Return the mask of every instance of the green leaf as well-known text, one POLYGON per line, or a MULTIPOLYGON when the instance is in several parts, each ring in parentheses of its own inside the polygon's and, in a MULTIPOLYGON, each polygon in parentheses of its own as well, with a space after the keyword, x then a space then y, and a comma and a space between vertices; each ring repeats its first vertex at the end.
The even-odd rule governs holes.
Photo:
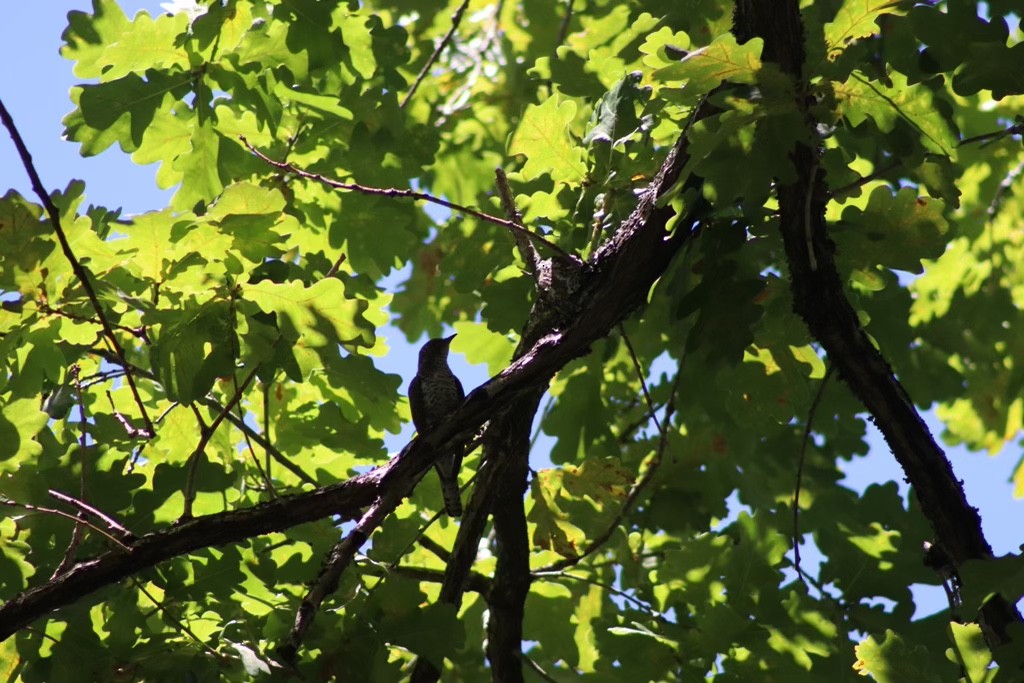
POLYGON ((1024 555, 1005 555, 1004 556, 986 560, 971 560, 963 564, 959 569, 964 588, 962 594, 964 614, 975 614, 985 601, 994 594, 999 593, 1010 603, 1016 603, 1024 594, 1024 555))
POLYGON ((22 459, 29 460, 39 455, 42 451, 42 447, 34 438, 44 427, 48 419, 47 413, 39 409, 38 403, 30 399, 19 399, 8 403, 0 408, 0 460, 8 460, 18 455, 19 461, 12 463, 16 468, 22 459))
POLYGON ((542 104, 528 106, 509 144, 509 153, 515 155, 523 154, 528 159, 520 171, 527 182, 548 174, 556 184, 566 184, 571 187, 576 186, 587 176, 584 161, 584 150, 572 141, 569 132, 575 118, 577 108, 574 102, 551 96, 542 104))
POLYGON ((874 35, 879 31, 877 20, 882 15, 900 7, 902 0, 845 0, 832 21, 825 25, 825 40, 830 55, 842 49, 859 39, 874 35))
POLYGON ((169 398, 185 404, 190 404, 202 398, 212 387, 218 377, 229 376, 233 373, 236 344, 234 338, 231 310, 226 302, 215 300, 191 310, 186 317, 161 326, 161 332, 154 342, 152 352, 153 366, 169 398))
POLYGON ((438 667, 442 667, 445 658, 451 656, 462 643, 465 636, 465 628, 459 620, 457 607, 449 604, 435 603, 423 608, 407 611, 398 616, 385 619, 381 626, 384 637, 425 657, 438 667))
POLYGON ((295 349, 303 371, 309 373, 321 362, 317 359, 306 354, 312 352, 325 359, 337 357, 339 344, 369 347, 374 344, 373 328, 362 315, 369 305, 366 301, 347 297, 342 284, 336 279, 324 279, 308 287, 299 282, 277 283, 266 280, 244 287, 244 298, 255 303, 263 312, 276 314, 277 326, 285 337, 295 341, 295 349))
POLYGON ((884 639, 880 642, 872 635, 859 643, 854 649, 857 659, 853 668, 862 675, 870 675, 879 683, 909 683, 913 681, 938 683, 941 679, 933 664, 934 658, 926 648, 908 646, 899 635, 891 630, 887 630, 884 639))
POLYGON ((986 643, 980 625, 973 623, 963 624, 951 621, 949 625, 954 647, 947 651, 947 657, 963 668, 966 680, 975 683, 986 683, 997 679, 998 669, 990 666, 992 662, 992 654, 986 643))
POLYGON ((845 83, 835 85, 835 94, 838 105, 837 114, 846 118, 856 128, 869 116, 882 132, 891 132, 899 119, 905 121, 919 134, 921 145, 928 151, 952 157, 958 143, 957 136, 936 105, 936 99, 931 89, 922 84, 910 84, 905 76, 897 72, 889 74, 887 83, 879 80, 870 80, 862 74, 854 72, 845 83))
POLYGON ((867 207, 863 210, 856 207, 847 208, 842 215, 842 221, 833 231, 833 237, 837 244, 842 262, 862 269, 875 265, 915 273, 923 272, 922 260, 938 258, 945 249, 948 224, 943 214, 944 204, 939 200, 920 197, 913 188, 904 188, 893 194, 888 188, 878 187, 871 193, 867 207))
POLYGON ((584 143, 591 144, 596 141, 616 146, 639 129, 641 123, 636 114, 636 105, 644 103, 649 95, 649 89, 638 87, 643 74, 634 71, 618 81, 602 98, 595 109, 592 119, 592 127, 583 139, 584 143))
POLYGON ((725 81, 733 83, 754 83, 761 66, 760 58, 763 42, 760 38, 751 39, 742 45, 738 45, 731 33, 718 37, 708 45, 690 52, 677 63, 657 69, 652 76, 655 80, 668 85, 674 84, 682 88, 684 97, 689 101, 693 101, 712 90, 725 81))

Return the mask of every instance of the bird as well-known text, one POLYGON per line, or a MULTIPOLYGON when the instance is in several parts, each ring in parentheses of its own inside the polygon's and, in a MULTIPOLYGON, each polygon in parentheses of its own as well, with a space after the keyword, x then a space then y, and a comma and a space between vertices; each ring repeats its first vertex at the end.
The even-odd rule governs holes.
MULTIPOLYGON (((448 355, 451 342, 456 335, 431 339, 420 348, 417 373, 409 385, 409 400, 414 426, 421 435, 430 432, 449 415, 460 407, 465 397, 463 386, 448 366, 448 355)), ((458 475, 463 456, 464 446, 458 445, 435 461, 435 467, 440 479, 445 509, 449 517, 458 517, 463 513, 458 481, 458 475)))

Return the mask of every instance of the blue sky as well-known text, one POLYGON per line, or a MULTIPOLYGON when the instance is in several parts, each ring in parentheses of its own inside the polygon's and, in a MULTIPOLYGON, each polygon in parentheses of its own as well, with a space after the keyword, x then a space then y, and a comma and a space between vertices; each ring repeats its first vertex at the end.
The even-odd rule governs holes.
MULTIPOLYGON (((156 166, 138 167, 115 146, 97 157, 83 158, 78 155, 78 145, 62 141, 62 117, 72 109, 67 91, 77 81, 71 72, 72 64, 59 56, 60 36, 66 25, 66 14, 72 10, 91 11, 91 2, 79 0, 46 0, 39 2, 14 2, 5 7, 5 21, 0 24, 0 96, 13 116, 31 152, 44 183, 51 189, 64 188, 72 178, 85 179, 87 202, 123 209, 129 215, 163 207, 171 193, 155 187, 156 166)), ((969 501, 980 509, 987 538, 997 554, 1017 552, 1024 539, 1020 520, 1024 519, 1024 501, 1012 499, 1011 475, 1020 456, 1020 445, 1014 442, 997 457, 953 447, 948 452, 958 477, 963 478, 969 501)), ((905 489, 902 473, 876 432, 871 436, 871 454, 844 467, 849 487, 859 490, 874 482, 896 480, 905 489)), ((0 136, 0 193, 12 188, 30 196, 29 182, 7 134, 0 136)), ((407 382, 414 371, 416 348, 409 346, 398 332, 386 333, 393 352, 379 363, 384 370, 401 374, 407 382)), ((453 364, 469 389, 485 379, 482 366, 470 367, 456 357, 453 364)), ((141 9, 159 13, 159 1, 122 0, 121 5, 130 17, 141 9)), ((933 611, 946 602, 937 586, 924 597, 923 612, 933 611)), ((535 467, 543 466, 547 458, 542 440, 533 458, 535 467)), ((942 432, 933 416, 928 415, 929 424, 935 434, 942 432)), ((408 432, 388 444, 397 449, 408 432)))

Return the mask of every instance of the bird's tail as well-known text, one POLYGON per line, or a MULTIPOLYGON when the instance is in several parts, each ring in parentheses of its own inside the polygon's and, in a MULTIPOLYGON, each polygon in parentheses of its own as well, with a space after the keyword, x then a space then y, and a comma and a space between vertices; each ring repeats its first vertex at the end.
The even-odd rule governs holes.
POLYGON ((445 473, 439 465, 437 469, 440 479, 442 495, 446 512, 448 516, 453 518, 461 516, 463 511, 459 485, 458 486, 457 469, 455 473, 445 473))

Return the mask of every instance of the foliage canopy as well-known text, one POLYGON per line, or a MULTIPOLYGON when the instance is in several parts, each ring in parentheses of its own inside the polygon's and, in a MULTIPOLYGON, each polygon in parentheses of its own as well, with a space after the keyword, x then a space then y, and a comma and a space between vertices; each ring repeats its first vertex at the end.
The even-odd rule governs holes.
POLYGON ((1021 556, 992 559, 974 511, 916 410, 935 407, 947 442, 997 452, 1024 427, 1023 357, 1024 259, 1024 50, 1013 2, 915 4, 898 0, 627 2, 246 0, 180 5, 175 13, 126 17, 114 0, 94 0, 93 13, 70 12, 63 51, 84 83, 74 89, 65 134, 89 156, 117 146, 176 192, 168 206, 135 216, 86 204, 80 180, 37 201, 10 190, 0 201, 0 492, 8 513, 0 522, 0 657, 9 681, 270 679, 291 666, 314 680, 449 680, 860 680, 1021 680, 1024 634, 1014 603, 1024 590, 1021 556), (385 324, 415 341, 456 329, 455 351, 493 374, 450 421, 389 458, 384 439, 410 421, 400 377, 379 370, 385 324), (915 488, 908 504, 893 481, 858 493, 841 485, 839 464, 866 453, 866 419, 874 419, 915 488), (433 452, 481 433, 462 469, 468 512, 463 520, 436 519, 441 493, 429 469, 433 452), (911 584, 941 582, 943 573, 961 605, 915 622, 911 584), (527 458, 535 415, 551 451, 527 458), (796 567, 794 535, 822 559, 796 567))

